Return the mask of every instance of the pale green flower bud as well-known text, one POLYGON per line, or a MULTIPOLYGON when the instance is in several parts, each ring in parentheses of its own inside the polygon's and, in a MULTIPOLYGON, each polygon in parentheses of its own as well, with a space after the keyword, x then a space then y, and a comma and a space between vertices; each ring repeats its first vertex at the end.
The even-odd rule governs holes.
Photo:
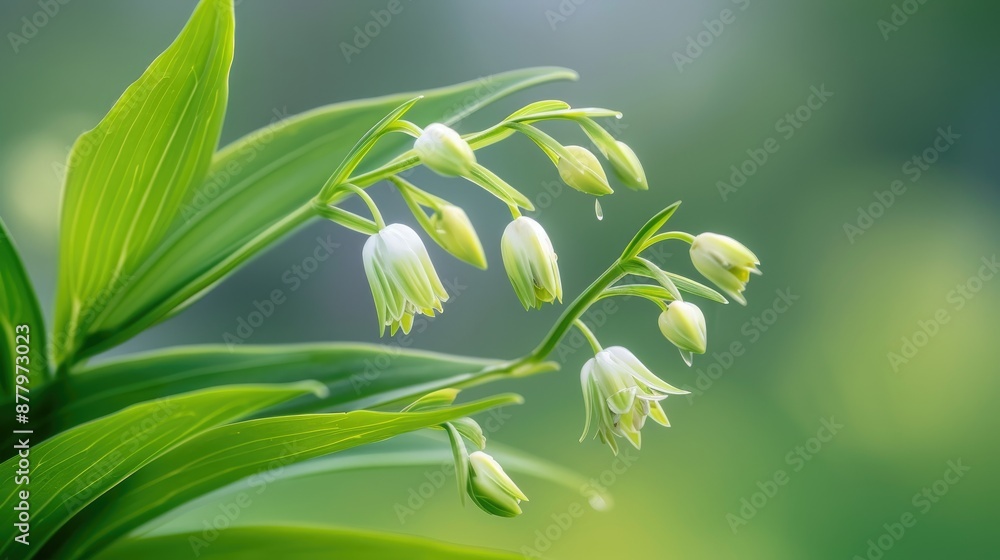
POLYGON ((690 366, 692 362, 692 353, 704 354, 707 346, 707 332, 705 319, 703 313, 696 305, 683 301, 674 301, 668 305, 667 309, 659 316, 658 322, 660 330, 665 337, 678 348, 686 363, 690 366))
POLYGON ((519 503, 528 500, 527 496, 523 493, 491 456, 481 451, 475 451, 469 455, 468 493, 475 504, 488 513, 503 517, 514 517, 522 513, 519 503))
POLYGON ((695 268, 704 276, 742 305, 746 305, 746 300, 742 294, 751 273, 762 274, 757 267, 760 263, 756 256, 746 247, 737 241, 727 236, 711 233, 703 233, 695 237, 691 245, 690 254, 695 268))
POLYGON ((641 445, 641 431, 647 417, 665 426, 670 426, 659 402, 671 394, 687 394, 687 391, 676 388, 662 381, 649 370, 625 347, 615 346, 602 350, 585 363, 581 371, 581 383, 585 402, 586 422, 581 442, 590 431, 591 425, 596 422, 597 435, 617 454, 618 448, 614 437, 625 437, 637 450, 641 445))
POLYGON ((463 176, 467 175, 476 162, 475 154, 470 146, 456 131, 445 125, 438 123, 433 123, 424 128, 422 133, 416 140, 414 144, 414 150, 424 165, 439 174, 445 176, 463 176))
POLYGON ((501 242, 501 252, 507 274, 518 297, 525 309, 538 308, 544 303, 562 299, 562 289, 556 254, 548 236, 540 224, 529 217, 521 216, 512 221, 505 229, 501 242))
POLYGON ((642 191, 648 190, 648 185, 645 173, 640 161, 632 149, 626 144, 620 141, 616 141, 613 148, 607 149, 607 154, 613 170, 615 174, 622 183, 633 190, 642 191))
POLYGON ((583 193, 598 196, 614 193, 608 183, 606 174, 597 157, 589 150, 580 146, 566 146, 566 150, 575 158, 576 165, 564 158, 560 159, 558 166, 558 171, 563 181, 569 186, 583 193))
POLYGON ((363 249, 364 266, 373 296, 382 335, 388 325, 393 335, 401 327, 404 333, 409 333, 415 313, 433 316, 435 311, 443 311, 442 302, 447 301, 448 296, 433 266, 423 242, 414 230, 404 224, 391 224, 367 240, 363 249))
POLYGON ((470 220, 462 208, 452 205, 444 205, 432 215, 431 221, 435 234, 435 238, 441 247, 457 258, 482 269, 487 269, 486 259, 482 245, 470 220))

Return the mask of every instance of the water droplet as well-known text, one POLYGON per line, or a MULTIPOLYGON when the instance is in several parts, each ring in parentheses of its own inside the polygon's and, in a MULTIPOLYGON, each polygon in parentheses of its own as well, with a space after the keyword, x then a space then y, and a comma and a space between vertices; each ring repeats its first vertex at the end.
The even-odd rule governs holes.
POLYGON ((596 216, 599 221, 603 220, 604 215, 602 207, 599 201, 599 199, 595 199, 595 212, 596 216))

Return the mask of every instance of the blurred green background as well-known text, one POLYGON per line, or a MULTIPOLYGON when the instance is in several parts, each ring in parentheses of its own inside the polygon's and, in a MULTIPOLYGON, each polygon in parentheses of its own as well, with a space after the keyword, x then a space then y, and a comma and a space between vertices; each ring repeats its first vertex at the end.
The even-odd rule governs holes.
MULTIPOLYGON (((388 0, 344 2, 245 0, 237 4, 237 43, 223 143, 288 114, 335 101, 448 84, 523 66, 562 65, 579 71, 582 79, 525 92, 461 123, 463 132, 479 129, 533 99, 559 98, 577 105, 615 107, 626 114, 614 130, 643 160, 652 188, 645 194, 626 190, 602 200, 606 218, 598 223, 589 197, 559 189, 555 170, 527 140, 509 141, 481 153, 481 160, 534 198, 560 257, 565 291, 572 298, 603 270, 651 213, 680 198, 684 203, 671 225, 693 232, 711 230, 738 238, 757 252, 765 275, 748 286, 748 307, 705 305, 711 350, 688 369, 656 329, 656 310, 647 303, 623 300, 597 333, 606 345, 625 344, 666 380, 698 391, 665 402, 673 428, 647 428, 642 453, 629 452, 627 466, 597 442, 576 443, 584 417, 577 375, 586 351, 567 353, 560 373, 503 384, 528 398, 490 437, 571 466, 609 485, 618 507, 607 513, 579 509, 581 496, 520 476, 531 501, 517 520, 497 519, 460 505, 450 480, 401 522, 398 510, 439 468, 346 474, 335 480, 276 482, 236 522, 287 520, 360 526, 569 558, 993 558, 999 493, 997 318, 1000 277, 986 265, 998 254, 1000 197, 997 8, 988 2, 695 0, 641 1, 571 0, 403 3, 387 21, 388 0), (779 147, 735 189, 719 186, 765 145, 779 147), (823 422, 842 425, 831 438, 823 422)), ((0 212, 20 245, 48 313, 53 299, 62 164, 75 137, 98 122, 120 93, 177 34, 196 2, 116 1, 66 3, 23 45, 10 42, 41 6, 32 0, 2 3, 0 26, 8 40, 0 48, 0 212)), ((317 223, 265 254, 183 313, 123 346, 118 353, 189 343, 217 343, 273 289, 290 287, 283 275, 313 252, 317 236, 332 235, 340 247, 252 336, 249 343, 350 340, 377 341, 376 321, 360 262, 361 235, 317 223)), ((468 184, 417 172, 414 181, 466 207, 487 247, 490 271, 473 270, 431 246, 440 275, 461 287, 444 315, 411 339, 419 348, 509 358, 531 349, 560 311, 523 312, 503 274, 498 246, 507 210, 468 184)), ((413 223, 401 202, 383 185, 372 189, 388 217, 413 223)), ((218 511, 208 505, 160 530, 200 525, 218 511)), ((677 254, 661 263, 680 272, 693 272, 681 246, 671 246, 677 254)), ((554 128, 565 143, 584 142, 577 130, 554 128)))

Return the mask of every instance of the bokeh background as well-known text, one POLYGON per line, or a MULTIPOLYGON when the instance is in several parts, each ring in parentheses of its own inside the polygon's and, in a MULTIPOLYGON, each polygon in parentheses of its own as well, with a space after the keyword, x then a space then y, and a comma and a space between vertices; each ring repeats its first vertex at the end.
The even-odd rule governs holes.
MULTIPOLYGON (((238 519, 239 524, 279 520, 359 526, 516 550, 528 547, 558 558, 994 558, 1000 478, 997 318, 1000 278, 986 266, 998 253, 1000 85, 996 5, 986 2, 726 0, 565 0, 419 3, 406 0, 367 44, 355 37, 391 2, 247 1, 238 2, 236 51, 224 143, 287 114, 330 102, 454 83, 524 66, 561 65, 580 71, 580 82, 551 84, 507 100, 462 123, 464 132, 480 128, 531 100, 546 98, 619 109, 626 115, 614 129, 643 159, 651 186, 648 193, 620 192, 603 200, 605 220, 596 221, 591 198, 558 188, 556 171, 528 141, 509 141, 481 153, 481 160, 532 196, 558 251, 567 295, 576 295, 614 258, 637 228, 658 208, 683 199, 674 227, 731 234, 758 252, 765 275, 750 282, 748 306, 706 306, 711 351, 688 369, 656 329, 656 310, 647 303, 624 300, 597 333, 606 345, 625 344, 666 380, 698 391, 665 403, 673 428, 647 428, 642 453, 630 453, 627 467, 596 442, 576 443, 584 419, 577 375, 586 351, 567 353, 562 372, 503 384, 528 398, 491 437, 570 466, 607 483, 619 503, 612 512, 585 511, 567 525, 565 513, 583 503, 580 496, 521 476, 531 501, 517 520, 495 519, 460 506, 451 481, 400 523, 398 508, 435 468, 345 474, 336 479, 278 482, 238 519), (779 148, 736 189, 718 187, 771 137, 779 148), (951 463, 969 467, 961 477, 946 473, 951 463), (770 486, 778 470, 787 474, 787 484, 770 486), (897 179, 906 189, 885 202, 897 179), (842 425, 830 439, 823 422, 842 425), (907 513, 916 524, 895 528, 907 513), (364 45, 347 57, 344 44, 364 45), (813 88, 833 94, 811 99, 813 88), (798 111, 791 130, 786 115, 798 111)), ((0 213, 16 237, 48 313, 53 301, 62 164, 75 136, 96 124, 120 93, 177 34, 196 2, 68 2, 24 45, 6 43, 40 7, 34 0, 0 4, 0 115, 0 213)), ((289 287, 282 276, 312 253, 318 236, 332 235, 340 247, 252 336, 251 343, 378 339, 376 322, 360 262, 361 236, 319 222, 284 241, 181 314, 121 347, 117 354, 171 345, 216 342, 273 289, 289 287)), ((560 311, 522 312, 503 274, 498 245, 507 210, 466 183, 417 172, 413 180, 465 207, 477 225, 492 267, 484 273, 431 248, 439 272, 462 287, 443 315, 412 340, 423 349, 512 358, 532 348, 560 311)), ((413 221, 386 186, 371 190, 392 219, 413 221)), ((210 505, 159 530, 196 526, 213 511, 210 505)), ((661 264, 691 273, 681 245, 661 264)), ((584 141, 576 130, 553 128, 568 143, 584 141)))

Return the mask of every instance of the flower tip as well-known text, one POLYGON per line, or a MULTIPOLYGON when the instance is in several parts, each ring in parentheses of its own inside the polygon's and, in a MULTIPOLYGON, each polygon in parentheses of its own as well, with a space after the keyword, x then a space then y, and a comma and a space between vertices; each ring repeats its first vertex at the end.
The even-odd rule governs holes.
POLYGON ((443 176, 462 176, 467 175, 476 163, 476 156, 470 145, 456 131, 441 123, 432 123, 425 128, 419 137, 415 140, 413 148, 422 163, 431 170, 443 176))
POLYGON ((608 151, 608 156, 615 174, 622 183, 632 190, 640 191, 644 191, 648 190, 648 184, 644 170, 640 161, 632 149, 626 143, 619 141, 615 141, 613 149, 608 151))
POLYGON ((607 177, 597 157, 589 150, 582 146, 566 146, 566 151, 572 156, 572 160, 567 158, 560 158, 558 165, 558 171, 564 183, 578 191, 596 196, 601 196, 614 193, 608 182, 607 177))

